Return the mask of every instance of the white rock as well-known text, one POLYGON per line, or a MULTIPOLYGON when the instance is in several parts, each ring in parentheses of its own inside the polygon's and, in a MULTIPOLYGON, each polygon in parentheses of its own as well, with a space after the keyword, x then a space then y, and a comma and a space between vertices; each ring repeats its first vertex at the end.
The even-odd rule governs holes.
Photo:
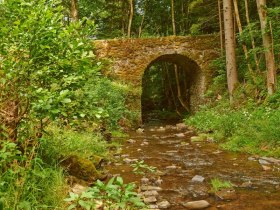
POLYGON ((168 201, 164 200, 166 201, 162 201, 158 203, 157 202, 158 208, 162 209, 166 209, 170 207, 171 205, 168 201))
POLYGON ((195 175, 192 179, 192 182, 203 182, 205 178, 204 177, 199 175, 195 175))
POLYGON ((158 209, 158 206, 154 204, 150 205, 148 205, 148 209, 158 209))
POLYGON ((211 205, 205 200, 201 200, 197 201, 188 202, 184 204, 183 204, 186 208, 191 209, 201 209, 209 207, 211 205))
POLYGON ((176 169, 178 167, 174 165, 171 166, 167 166, 166 169, 176 169))
POLYGON ((175 137, 181 138, 185 137, 185 134, 181 133, 177 133, 179 134, 175 134, 175 137))
POLYGON ((258 162, 262 165, 270 165, 271 163, 265 160, 261 159, 259 159, 258 162))
POLYGON ((161 187, 153 186, 141 186, 141 190, 144 191, 162 191, 162 188, 161 187))

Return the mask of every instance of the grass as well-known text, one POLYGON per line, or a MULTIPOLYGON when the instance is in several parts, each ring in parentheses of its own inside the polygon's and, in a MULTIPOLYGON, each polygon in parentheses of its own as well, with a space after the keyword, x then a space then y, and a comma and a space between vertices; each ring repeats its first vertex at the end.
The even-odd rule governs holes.
POLYGON ((211 179, 211 191, 215 193, 216 192, 222 189, 231 188, 233 187, 232 183, 229 181, 223 181, 217 178, 213 178, 215 179, 211 179))
POLYGON ((194 127, 199 131, 212 135, 217 142, 220 143, 221 147, 228 150, 236 152, 242 152, 278 157, 280 157, 280 128, 279 124, 280 120, 280 109, 264 105, 259 106, 255 104, 248 104, 237 108, 231 107, 225 102, 220 102, 214 106, 205 107, 193 116, 185 120, 186 123, 194 127))
POLYGON ((56 162, 63 158, 71 156, 78 156, 87 159, 93 155, 103 157, 103 158, 108 157, 108 152, 107 147, 109 146, 107 142, 103 140, 101 135, 96 133, 83 131, 76 131, 69 128, 68 129, 64 128, 60 128, 54 125, 48 127, 47 132, 50 134, 42 138, 40 151, 42 156, 43 156, 44 160, 50 163, 54 161, 56 162))

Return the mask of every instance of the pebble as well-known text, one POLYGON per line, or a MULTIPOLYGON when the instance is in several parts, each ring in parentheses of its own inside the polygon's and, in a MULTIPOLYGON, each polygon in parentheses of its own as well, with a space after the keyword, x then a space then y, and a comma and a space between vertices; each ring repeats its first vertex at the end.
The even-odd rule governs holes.
POLYGON ((141 190, 144 191, 162 191, 162 188, 157 186, 141 186, 141 190))
POLYGON ((262 165, 270 165, 270 162, 267 161, 262 159, 259 159, 258 162, 262 165))
POLYGON ((271 170, 271 167, 264 165, 262 165, 262 167, 264 171, 268 171, 271 170))
POLYGON ((139 159, 134 159, 126 158, 122 160, 124 161, 124 162, 128 164, 135 162, 139 161, 137 160, 139 159))
POLYGON ((126 141, 129 143, 135 143, 136 141, 137 140, 130 139, 126 141))
POLYGON ((166 209, 170 207, 171 205, 168 201, 164 200, 165 201, 162 201, 158 203, 157 202, 158 208, 162 209, 166 209))
POLYGON ((148 209, 158 209, 158 206, 154 204, 150 205, 148 205, 148 209))
POLYGON ((215 191, 215 196, 221 200, 232 201, 230 200, 235 200, 237 199, 237 195, 234 189, 232 188, 228 189, 223 189, 216 192, 215 191))
POLYGON ((198 136, 192 136, 191 139, 192 142, 202 141, 202 138, 198 136))
POLYGON ((187 125, 183 123, 180 123, 176 124, 177 131, 178 130, 182 130, 180 131, 184 130, 187 130, 187 125))
POLYGON ((159 132, 165 132, 167 130, 163 127, 161 127, 156 130, 159 132))
POLYGON ((145 177, 144 177, 142 178, 141 179, 141 183, 144 185, 149 183, 149 179, 145 177))
POLYGON ((176 169, 178 167, 174 165, 171 166, 167 166, 166 169, 176 169))
POLYGON ((253 157, 248 157, 248 160, 250 161, 254 161, 257 160, 253 157))
POLYGON ((182 205, 189 209, 203 209, 208 207, 211 205, 205 200, 200 200, 198 201, 194 201, 185 203, 182 205))
POLYGON ((199 175, 195 175, 192 179, 192 182, 203 182, 205 178, 204 177, 199 175))
POLYGON ((182 138, 186 136, 182 133, 177 133, 179 134, 174 134, 175 137, 182 138))
POLYGON ((160 186, 162 184, 163 180, 160 178, 158 178, 155 182, 156 187, 157 186, 160 186))
POLYGON ((279 165, 280 165, 280 160, 275 158, 269 157, 261 157, 260 160, 265 160, 265 161, 279 165))
POLYGON ((73 193, 81 195, 79 194, 81 194, 87 190, 87 187, 84 186, 79 184, 75 184, 72 188, 73 189, 71 189, 73 193))
POLYGON ((145 197, 154 196, 155 196, 155 197, 159 195, 157 191, 153 190, 150 191, 146 191, 141 194, 145 196, 145 197))
POLYGON ((240 185, 240 187, 245 188, 251 188, 252 186, 252 182, 250 181, 246 182, 245 182, 240 185))
POLYGON ((144 129, 140 128, 139 127, 136 131, 136 133, 143 133, 144 131, 144 129))
POLYGON ((153 203, 157 202, 157 201, 156 197, 152 196, 150 197, 148 197, 144 198, 144 203, 149 204, 149 203, 153 203))

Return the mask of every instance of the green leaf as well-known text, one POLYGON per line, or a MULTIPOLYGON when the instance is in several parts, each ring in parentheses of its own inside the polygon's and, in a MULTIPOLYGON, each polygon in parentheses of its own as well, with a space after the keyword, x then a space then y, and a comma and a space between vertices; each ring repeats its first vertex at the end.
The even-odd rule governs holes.
POLYGON ((72 102, 70 98, 64 98, 62 101, 62 103, 71 103, 72 102))
POLYGON ((77 204, 71 204, 68 208, 68 210, 71 210, 76 208, 77 206, 77 204))

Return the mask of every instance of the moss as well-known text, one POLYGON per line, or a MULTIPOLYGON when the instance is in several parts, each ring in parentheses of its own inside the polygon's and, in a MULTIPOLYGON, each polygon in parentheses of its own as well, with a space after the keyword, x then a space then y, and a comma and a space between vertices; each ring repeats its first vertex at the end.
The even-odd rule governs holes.
MULTIPOLYGON (((73 155, 68 157, 61 162, 62 167, 71 175, 83 180, 91 182, 100 178, 101 176, 101 174, 97 171, 94 163, 93 162, 93 161, 80 157, 76 156, 77 155, 73 155)), ((97 155, 95 161, 97 162, 102 160, 98 158, 97 159, 97 155)))

